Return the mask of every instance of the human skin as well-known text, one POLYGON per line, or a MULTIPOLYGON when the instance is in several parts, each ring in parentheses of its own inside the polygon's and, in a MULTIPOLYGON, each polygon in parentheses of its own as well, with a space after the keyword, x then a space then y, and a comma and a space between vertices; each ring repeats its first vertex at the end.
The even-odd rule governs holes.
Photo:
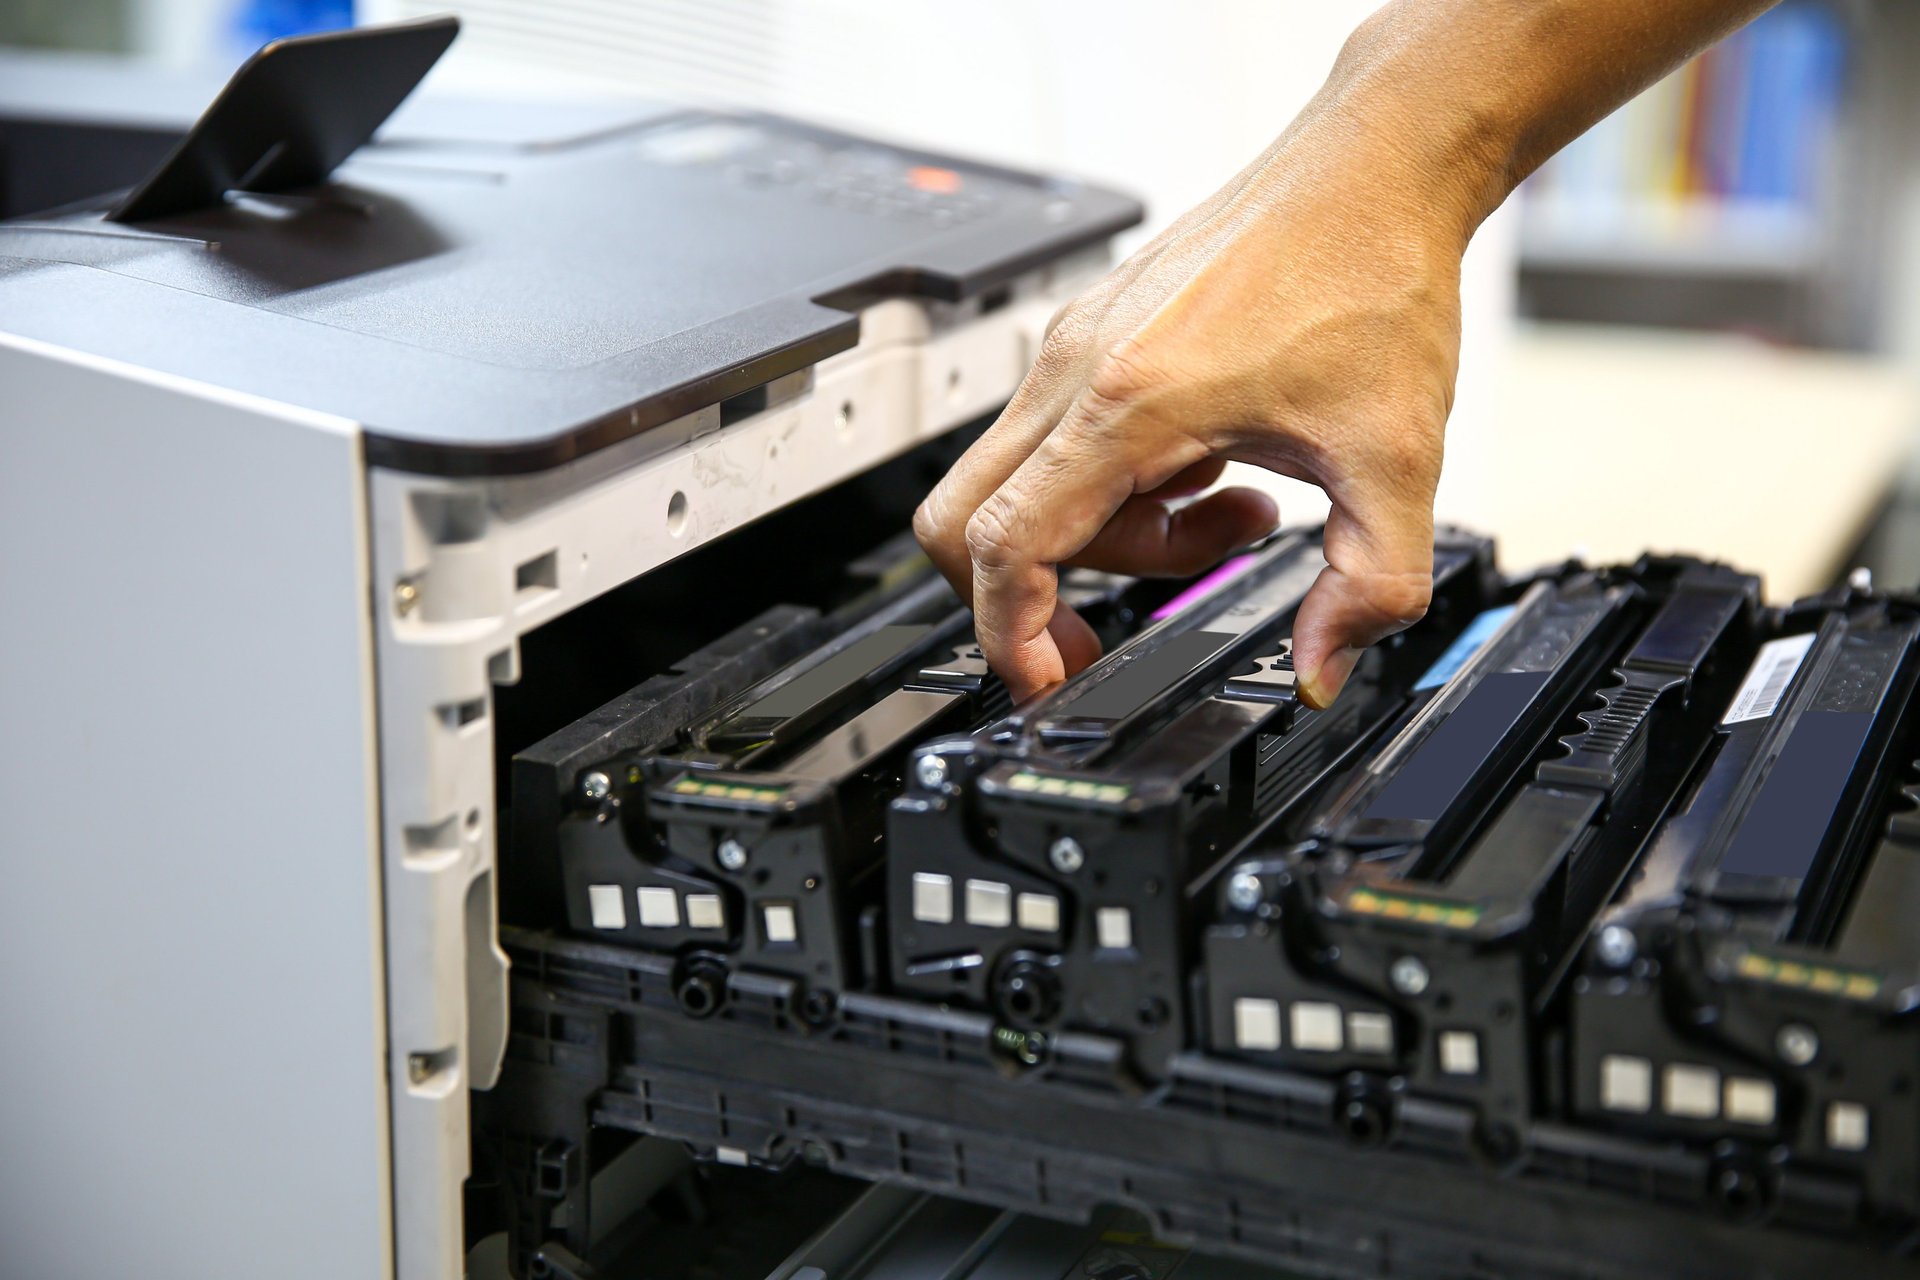
POLYGON ((1331 704, 1363 648, 1419 620, 1431 600, 1432 508, 1458 363, 1460 259, 1474 231, 1527 174, 1609 111, 1772 4, 1773 0, 1393 0, 1349 37, 1326 83, 1284 133, 1243 171, 1061 312, 1011 404, 920 506, 914 528, 930 557, 974 610, 981 649, 1019 700, 1092 663, 1100 648, 1088 625, 1057 598, 1057 567, 1068 564, 1138 575, 1190 574, 1276 527, 1280 515, 1268 495, 1234 486, 1178 503, 1212 486, 1230 459, 1315 483, 1329 496, 1324 570, 1299 609, 1292 639, 1302 698, 1315 708, 1331 704))

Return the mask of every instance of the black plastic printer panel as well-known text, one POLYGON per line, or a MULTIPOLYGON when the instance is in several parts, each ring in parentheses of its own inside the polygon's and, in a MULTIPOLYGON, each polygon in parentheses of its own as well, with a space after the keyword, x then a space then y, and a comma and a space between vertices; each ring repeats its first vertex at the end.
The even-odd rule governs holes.
POLYGON ((1112 191, 881 144, 775 117, 651 109, 594 131, 531 140, 477 103, 398 136, 392 128, 348 157, 330 181, 288 201, 245 199, 143 222, 131 233, 99 234, 108 196, 0 230, 0 315, 8 332, 361 424, 372 463, 437 475, 500 475, 545 470, 806 368, 858 342, 858 309, 886 296, 963 302, 1110 237, 1141 219, 1140 205, 1112 191))

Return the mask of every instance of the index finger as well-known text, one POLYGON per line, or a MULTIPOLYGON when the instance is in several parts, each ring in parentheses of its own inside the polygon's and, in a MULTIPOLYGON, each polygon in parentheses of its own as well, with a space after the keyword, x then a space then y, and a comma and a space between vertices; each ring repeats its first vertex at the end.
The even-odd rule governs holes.
POLYGON ((1097 425, 1084 397, 1008 479, 984 500, 969 521, 965 538, 972 566, 976 636, 988 660, 1018 700, 1066 677, 1068 667, 1051 630, 1057 603, 1057 565, 1083 551, 1133 494, 1150 490, 1206 456, 1205 448, 1184 435, 1128 450, 1123 444, 1129 434, 1118 423, 1097 425))
POLYGON ((1066 340, 1050 338, 1040 356, 994 424, 971 445, 916 510, 913 529, 924 550, 964 602, 972 604, 974 570, 966 539, 969 522, 987 498, 1004 484, 1043 441, 1069 407, 1078 384, 1075 358, 1066 340))

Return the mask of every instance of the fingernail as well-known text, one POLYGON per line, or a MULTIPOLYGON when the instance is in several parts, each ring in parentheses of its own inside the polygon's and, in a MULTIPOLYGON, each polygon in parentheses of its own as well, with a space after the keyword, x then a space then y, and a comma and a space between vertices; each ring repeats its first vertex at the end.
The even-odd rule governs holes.
POLYGON ((1361 650, 1346 646, 1330 655, 1316 671, 1299 673, 1299 690, 1301 699, 1310 709, 1324 710, 1331 706, 1346 682, 1359 658, 1361 650))

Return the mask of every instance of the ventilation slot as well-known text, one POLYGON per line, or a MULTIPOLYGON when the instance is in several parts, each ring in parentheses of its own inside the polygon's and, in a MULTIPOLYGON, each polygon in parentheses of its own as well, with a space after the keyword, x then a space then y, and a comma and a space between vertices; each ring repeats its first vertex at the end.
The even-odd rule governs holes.
POLYGON ((769 391, 766 384, 723 400, 719 405, 721 426, 728 426, 765 411, 769 403, 769 391))
POLYGON ((558 589, 558 550, 550 550, 542 555, 519 565, 515 571, 515 599, 524 599, 558 589))
POLYGON ((444 725, 450 730, 459 730, 482 719, 486 712, 486 700, 482 698, 458 703, 441 705, 437 710, 444 725))

